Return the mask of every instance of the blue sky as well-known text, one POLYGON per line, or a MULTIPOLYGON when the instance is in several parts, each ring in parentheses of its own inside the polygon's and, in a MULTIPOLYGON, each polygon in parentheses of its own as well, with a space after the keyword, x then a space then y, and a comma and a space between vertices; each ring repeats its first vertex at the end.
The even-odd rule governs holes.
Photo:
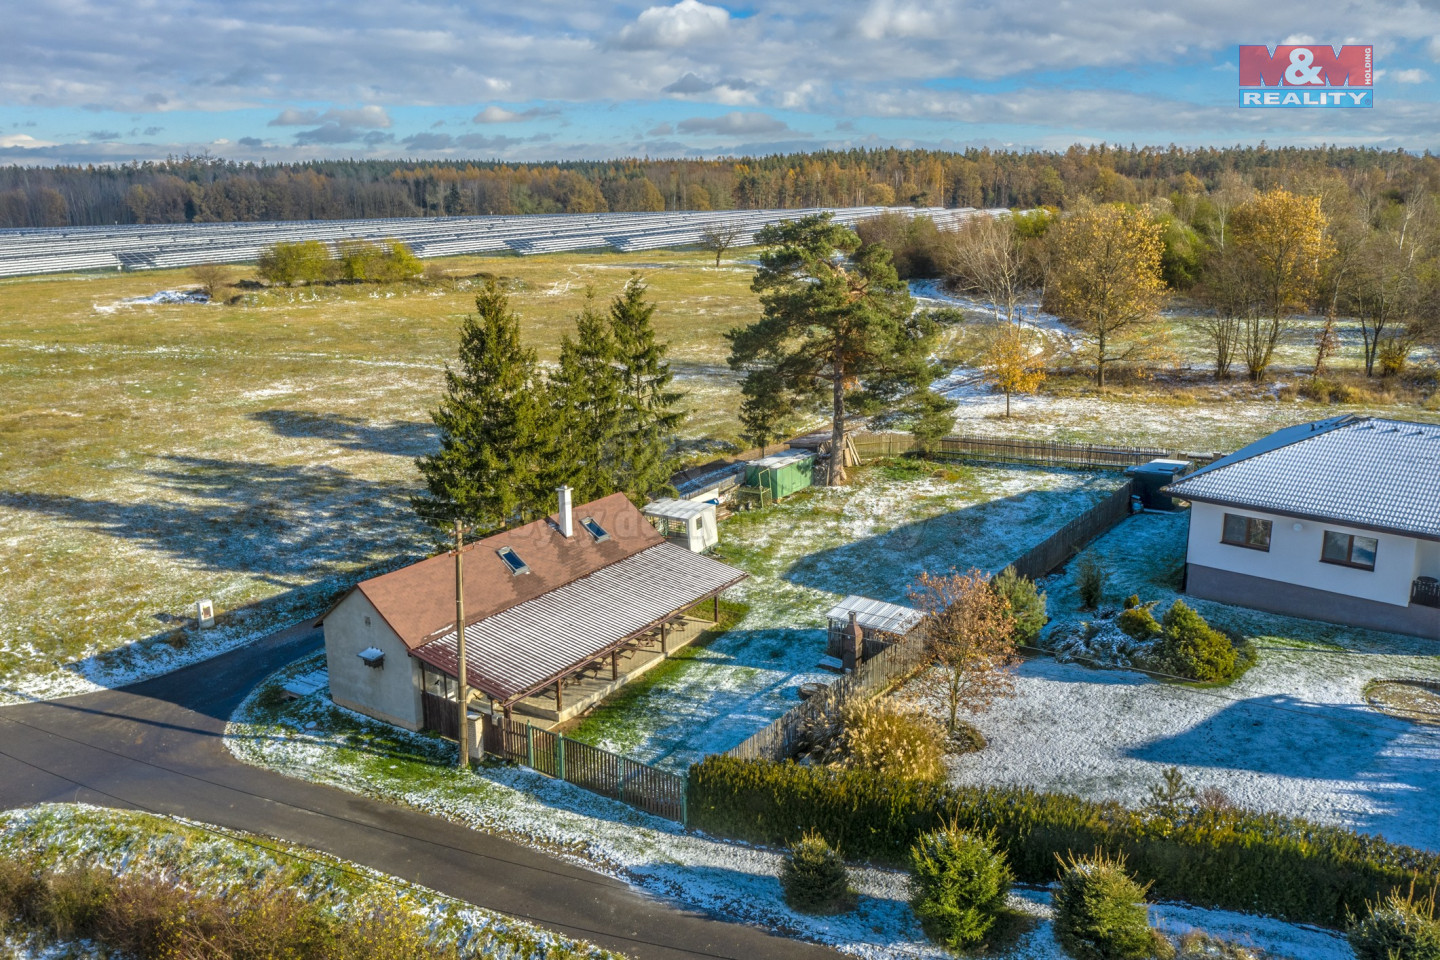
POLYGON ((1202 145, 1339 143, 1440 152, 1440 0, 1381 0, 1324 5, 1286 0, 1142 5, 1129 0, 875 0, 852 4, 799 0, 728 5, 700 0, 612 5, 551 0, 459 5, 439 0, 290 0, 52 0, 24 7, 11 0, 0 45, 0 163, 119 162, 189 152, 252 160, 363 157, 535 160, 649 156, 702 156, 860 146, 1062 148, 1076 142, 1202 145), (1376 47, 1375 107, 1370 110, 1240 110, 1236 103, 1238 43, 1370 43, 1376 47))

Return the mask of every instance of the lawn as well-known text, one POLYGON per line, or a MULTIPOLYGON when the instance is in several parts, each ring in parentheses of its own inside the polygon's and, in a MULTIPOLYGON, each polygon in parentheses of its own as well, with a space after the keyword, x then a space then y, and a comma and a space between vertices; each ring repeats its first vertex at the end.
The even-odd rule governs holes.
POLYGON ((731 628, 702 648, 689 648, 640 694, 612 700, 572 726, 572 736, 663 767, 683 769, 704 756, 732 748, 797 703, 801 683, 834 678, 816 667, 826 648, 824 612, 847 593, 908 604, 907 591, 922 571, 938 572, 975 567, 996 570, 1040 542, 1079 513, 1111 493, 1121 483, 1119 475, 892 462, 863 467, 847 488, 811 488, 768 510, 739 513, 722 524, 717 555, 751 575, 726 598, 747 608, 731 628))
MULTIPOLYGON (((292 890, 342 917, 377 908, 402 912, 430 937, 438 952, 451 945, 464 943, 466 955, 504 957, 513 960, 543 960, 561 955, 579 960, 621 960, 620 955, 540 929, 528 923, 473 906, 330 855, 257 836, 131 811, 111 810, 76 804, 46 804, 21 810, 0 811, 0 853, 7 857, 35 856, 48 868, 63 872, 67 864, 80 863, 116 873, 183 878, 185 886, 198 893, 223 898, 229 891, 272 884, 292 890)), ((84 943, 11 943, 17 957, 100 956, 84 943)), ((7 956, 5 930, 8 917, 0 919, 0 956, 7 956)))
MULTIPOLYGON (((0 702, 65 695, 122 683, 200 659, 318 611, 355 580, 430 551, 434 542, 409 513, 407 498, 419 483, 412 459, 436 442, 427 414, 440 396, 443 365, 454 357, 457 322, 470 309, 481 272, 507 278, 529 342, 548 363, 590 286, 605 301, 638 269, 652 287, 658 332, 668 343, 687 415, 677 447, 683 458, 704 459, 737 440, 738 393, 722 333, 759 316, 749 263, 735 258, 716 268, 704 252, 654 252, 641 255, 585 254, 444 259, 448 281, 388 287, 339 286, 300 290, 235 289, 234 304, 135 302, 162 290, 188 287, 184 270, 0 280, 0 702), (202 635, 189 628, 195 600, 214 600, 221 623, 202 635)), ((1002 400, 967 383, 954 384, 959 429, 967 432, 1155 444, 1205 450, 1233 448, 1282 425, 1351 409, 1272 399, 1174 394, 1135 385, 1097 397, 1058 381, 1048 395, 1018 401, 1015 419, 1001 417, 1002 400)), ((966 350, 968 325, 949 332, 942 355, 966 350)), ((1380 411, 1434 417, 1411 406, 1380 411)))
MULTIPOLYGON (((430 542, 405 503, 419 481, 412 459, 435 443, 427 412, 440 397, 443 365, 455 355, 458 321, 472 307, 477 279, 377 288, 341 286, 309 290, 245 291, 239 304, 125 304, 125 300, 189 284, 184 271, 80 277, 42 277, 0 282, 0 700, 61 695, 117 683, 202 657, 311 613, 364 573, 427 551, 430 542), (220 627, 202 636, 178 629, 200 598, 212 598, 222 615, 220 627)), ((640 256, 588 255, 446 260, 444 265, 456 278, 487 270, 511 279, 528 341, 552 361, 589 284, 603 301, 618 292, 635 269, 651 284, 659 333, 668 340, 689 416, 683 429, 697 455, 734 437, 734 391, 721 332, 757 315, 748 266, 715 267, 703 254, 654 252, 640 256)))
MULTIPOLYGON (((1236 805, 1341 825, 1416 847, 1440 850, 1440 823, 1433 815, 1440 792, 1440 730, 1383 715, 1366 705, 1364 687, 1375 677, 1440 677, 1440 662, 1434 642, 1280 616, 1207 601, 1192 603, 1213 624, 1249 639, 1259 650, 1258 663, 1232 684, 1208 689, 1156 680, 1126 669, 1096 669, 1070 658, 1107 654, 1082 640, 1087 622, 1068 570, 1045 581, 1053 622, 1043 642, 1060 649, 1062 662, 1044 656, 1020 667, 1016 696, 973 719, 990 742, 984 752, 951 759, 952 780, 966 784, 1015 784, 1137 803, 1166 767, 1178 766, 1193 785, 1221 790, 1236 805)), ((1128 518, 1089 549, 1111 569, 1106 604, 1116 606, 1133 593, 1162 613, 1176 597, 1186 540, 1186 513, 1142 514, 1128 518)))

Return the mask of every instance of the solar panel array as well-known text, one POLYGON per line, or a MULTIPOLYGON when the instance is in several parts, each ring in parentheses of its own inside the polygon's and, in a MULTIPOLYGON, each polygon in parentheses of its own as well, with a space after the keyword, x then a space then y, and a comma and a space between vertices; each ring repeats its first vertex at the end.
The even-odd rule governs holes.
POLYGON ((977 215, 1002 213, 968 208, 905 208, 857 207, 767 210, 698 211, 376 219, 364 220, 201 223, 0 230, 0 277, 81 271, 136 270, 184 267, 207 263, 255 262, 263 249, 280 242, 315 240, 331 244, 347 241, 397 239, 422 258, 491 253, 533 254, 590 250, 629 252, 698 245, 707 229, 735 229, 737 246, 752 242, 753 234, 768 224, 829 211, 836 221, 850 225, 888 211, 930 216, 944 229, 977 215))

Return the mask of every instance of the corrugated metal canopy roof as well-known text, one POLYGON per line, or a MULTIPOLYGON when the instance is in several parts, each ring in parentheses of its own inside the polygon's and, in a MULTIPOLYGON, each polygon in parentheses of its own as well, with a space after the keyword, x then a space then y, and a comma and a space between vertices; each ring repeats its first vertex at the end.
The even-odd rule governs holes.
POLYGON ((749 462, 750 466, 774 469, 778 469, 793 464, 814 459, 814 454, 807 451, 796 452, 792 451, 773 455, 749 462))
POLYGON ((848 623, 850 613, 854 611, 858 623, 863 629, 903 635, 918 625, 925 615, 913 608, 850 594, 829 610, 826 615, 829 620, 848 623))
MULTIPOLYGON (((739 582, 748 575, 723 563, 664 542, 548 593, 466 626, 467 683, 499 701, 508 701, 531 693, 577 667, 582 666, 655 623, 739 582)), ((454 630, 412 651, 415 656, 454 676, 458 668, 454 630)))
POLYGON ((1169 485, 1168 491, 1181 499, 1235 506, 1440 541, 1440 425, 1375 418, 1339 418, 1286 429, 1169 485))
POLYGON ((663 498, 645 505, 642 509, 643 515, 661 518, 687 521, 715 509, 715 505, 710 502, 663 498))

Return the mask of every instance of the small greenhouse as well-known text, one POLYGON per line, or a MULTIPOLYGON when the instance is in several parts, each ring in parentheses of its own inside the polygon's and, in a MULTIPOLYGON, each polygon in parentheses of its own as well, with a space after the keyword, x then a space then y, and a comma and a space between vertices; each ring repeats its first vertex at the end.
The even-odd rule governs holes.
POLYGON ((711 501, 698 501, 663 498, 647 504, 641 511, 663 536, 695 553, 703 553, 718 543, 716 504, 711 501))

